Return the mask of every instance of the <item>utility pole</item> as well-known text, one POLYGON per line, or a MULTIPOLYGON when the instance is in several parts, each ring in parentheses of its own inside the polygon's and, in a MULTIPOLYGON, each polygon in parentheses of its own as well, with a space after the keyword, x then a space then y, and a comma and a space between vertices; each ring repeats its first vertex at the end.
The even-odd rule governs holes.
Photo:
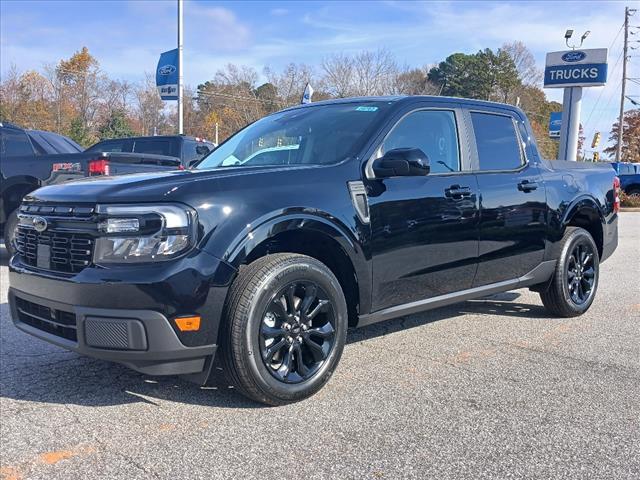
POLYGON ((622 72, 622 80, 621 93, 618 133, 618 143, 616 153, 616 162, 620 162, 622 159, 622 152, 624 128, 624 106, 625 102, 627 73, 628 49, 629 25, 629 20, 631 13, 629 7, 625 7, 624 38, 622 72))
POLYGON ((183 55, 183 0, 178 0, 178 98, 177 102, 178 112, 178 134, 183 135, 183 55))

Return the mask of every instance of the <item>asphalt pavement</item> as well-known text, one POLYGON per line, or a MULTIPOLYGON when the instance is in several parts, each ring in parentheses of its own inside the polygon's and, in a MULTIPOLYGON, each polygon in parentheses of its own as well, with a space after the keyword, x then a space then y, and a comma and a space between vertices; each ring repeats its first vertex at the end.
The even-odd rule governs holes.
POLYGON ((15 330, 8 315, 6 250, 0 249, 0 479, 196 479, 227 478, 250 479, 452 478, 640 479, 640 213, 622 213, 620 223, 620 245, 614 256, 602 265, 599 290, 594 305, 582 318, 554 319, 543 310, 538 295, 522 289, 352 331, 339 366, 329 384, 311 399, 287 407, 267 408, 245 399, 222 381, 215 387, 204 390, 174 377, 147 377, 120 366, 67 352, 15 330))

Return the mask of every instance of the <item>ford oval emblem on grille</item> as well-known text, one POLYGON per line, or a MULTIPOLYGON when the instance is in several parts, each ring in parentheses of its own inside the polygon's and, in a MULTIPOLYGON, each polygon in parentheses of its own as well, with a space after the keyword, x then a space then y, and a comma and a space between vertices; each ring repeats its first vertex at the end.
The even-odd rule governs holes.
POLYGON ((33 217, 32 224, 34 228, 37 232, 43 232, 47 229, 48 225, 48 223, 46 219, 42 217, 36 216, 38 217, 33 217))

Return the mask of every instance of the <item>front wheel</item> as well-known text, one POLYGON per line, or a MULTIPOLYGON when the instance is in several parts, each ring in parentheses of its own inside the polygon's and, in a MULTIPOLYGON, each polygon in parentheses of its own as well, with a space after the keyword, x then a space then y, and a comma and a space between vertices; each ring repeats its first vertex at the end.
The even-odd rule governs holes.
POLYGON ((8 215, 4 228, 4 241, 5 247, 9 255, 9 257, 13 256, 16 252, 15 237, 16 239, 16 230, 18 223, 18 210, 16 209, 8 215))
POLYGON ((231 288, 226 308, 221 343, 224 366, 231 381, 242 393, 255 400, 270 405, 280 405, 301 400, 313 395, 327 383, 338 363, 344 346, 348 321, 346 302, 338 280, 324 264, 310 257, 294 254, 274 254, 259 259, 242 269, 231 288))
POLYGON ((590 307, 595 297, 599 278, 599 256, 596 244, 590 234, 585 229, 574 227, 568 227, 560 245, 560 256, 557 262, 554 275, 548 288, 540 293, 543 304, 550 313, 562 317, 574 317, 585 313, 590 307))

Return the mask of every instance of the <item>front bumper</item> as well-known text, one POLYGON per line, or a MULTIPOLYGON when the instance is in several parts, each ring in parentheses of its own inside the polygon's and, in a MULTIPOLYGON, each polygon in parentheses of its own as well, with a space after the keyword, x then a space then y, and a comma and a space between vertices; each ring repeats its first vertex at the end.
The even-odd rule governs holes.
POLYGON ((19 329, 53 344, 88 356, 121 363, 137 371, 151 375, 206 375, 217 349, 217 334, 226 293, 236 273, 229 265, 204 252, 195 251, 188 257, 161 265, 128 267, 108 269, 89 267, 72 277, 61 277, 24 267, 17 255, 11 259, 9 301, 14 324, 19 329), (201 330, 194 332, 180 332, 172 319, 181 315, 201 315, 201 330))

